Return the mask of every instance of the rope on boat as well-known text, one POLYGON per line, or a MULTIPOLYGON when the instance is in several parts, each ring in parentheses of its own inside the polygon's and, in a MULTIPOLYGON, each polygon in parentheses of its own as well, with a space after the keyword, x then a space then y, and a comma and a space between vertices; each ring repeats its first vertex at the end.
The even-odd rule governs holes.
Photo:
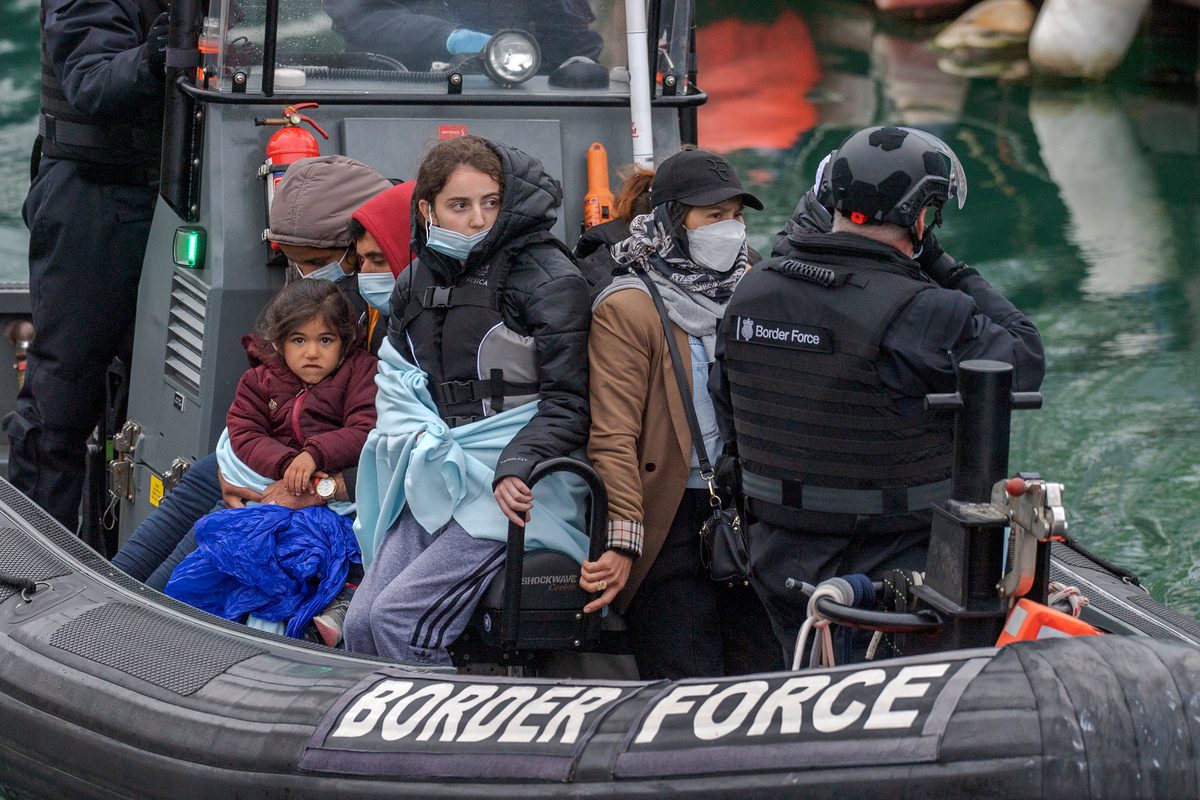
POLYGON ((810 658, 809 667, 825 666, 831 667, 836 665, 833 647, 833 633, 830 620, 816 607, 818 599, 827 597, 843 605, 860 608, 872 608, 875 604, 875 589, 869 577, 861 574, 851 574, 846 576, 831 578, 818 585, 810 596, 807 608, 807 616, 798 633, 792 661, 792 670, 799 670, 804 653, 808 645, 808 639, 813 630, 817 630, 818 640, 810 658))
POLYGON ((1048 605, 1054 606, 1065 601, 1070 606, 1072 616, 1078 618, 1084 608, 1090 604, 1090 599, 1081 593, 1077 586, 1069 586, 1057 581, 1050 581, 1049 586, 1048 605))
POLYGON ((50 589, 50 584, 44 581, 36 581, 26 577, 16 576, 0 571, 0 583, 6 584, 19 590, 22 598, 26 603, 30 602, 33 595, 37 593, 39 586, 44 586, 50 589))
POLYGON ((1072 549, 1090 559, 1100 566, 1121 578, 1125 582, 1136 586, 1143 587, 1137 574, 1125 568, 1119 566, 1097 555, 1086 548, 1076 539, 1072 537, 1064 537, 1063 543, 1072 549))

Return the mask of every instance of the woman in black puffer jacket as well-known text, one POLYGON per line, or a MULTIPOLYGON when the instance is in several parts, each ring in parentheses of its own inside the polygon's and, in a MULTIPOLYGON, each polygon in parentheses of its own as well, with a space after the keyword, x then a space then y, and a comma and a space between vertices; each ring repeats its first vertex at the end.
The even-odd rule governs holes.
MULTIPOLYGON (((545 459, 582 451, 589 426, 587 336, 590 319, 588 286, 562 245, 550 234, 562 196, 561 187, 535 159, 517 149, 472 136, 440 142, 425 158, 415 181, 412 242, 419 259, 399 276, 391 301, 388 342, 396 355, 428 375, 427 387, 443 426, 452 430, 523 406, 533 414, 500 449, 483 459, 494 472, 490 488, 499 507, 480 510, 478 492, 465 498, 473 505, 436 530, 427 530, 415 521, 417 495, 406 482, 407 502, 383 536, 364 543, 364 557, 375 559, 346 616, 346 638, 349 648, 418 663, 450 663, 445 648, 460 634, 484 588, 502 564, 504 545, 494 530, 507 519, 524 526, 534 497, 526 483, 534 466, 545 459)), ((380 430, 388 418, 381 389, 380 430)), ((383 500, 380 518, 396 513, 383 500)))

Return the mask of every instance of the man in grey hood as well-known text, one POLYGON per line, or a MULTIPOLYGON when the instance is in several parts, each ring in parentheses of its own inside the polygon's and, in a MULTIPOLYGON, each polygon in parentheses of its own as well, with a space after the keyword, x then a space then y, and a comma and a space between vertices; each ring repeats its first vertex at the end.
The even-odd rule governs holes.
MULTIPOLYGON (((358 259, 350 229, 351 215, 364 203, 391 186, 389 181, 365 164, 338 154, 298 160, 291 166, 277 188, 269 217, 270 227, 263 232, 264 239, 277 243, 290 263, 288 279, 323 278, 335 281, 357 311, 365 314, 366 307, 357 290, 358 259)), ((278 482, 261 494, 221 482, 214 453, 197 460, 163 502, 136 530, 112 560, 124 572, 156 589, 164 587, 174 568, 194 546, 194 540, 187 535, 196 521, 221 503, 233 507, 248 501, 266 501, 293 507, 321 502, 315 495, 293 496, 278 482)), ((337 499, 348 499, 355 482, 350 469, 337 476, 337 499)))
POLYGON ((357 272, 357 258, 349 224, 351 216, 365 202, 391 186, 387 179, 363 163, 340 154, 301 159, 293 163, 278 186, 269 217, 270 227, 263 232, 263 238, 277 244, 300 277, 328 279, 339 283, 357 272))

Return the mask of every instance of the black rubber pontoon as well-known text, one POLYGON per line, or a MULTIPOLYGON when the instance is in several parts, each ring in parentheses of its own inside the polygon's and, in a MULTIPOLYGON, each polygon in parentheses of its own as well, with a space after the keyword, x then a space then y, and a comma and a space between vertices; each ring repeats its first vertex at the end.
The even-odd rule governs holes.
POLYGON ((5 483, 0 482, 0 574, 35 581, 34 588, 0 584, 0 795, 16 798, 407 797, 764 797, 1035 797, 1186 798, 1200 795, 1200 657, 1198 625, 1148 600, 1131 605, 1115 586, 1141 592, 1075 554, 1053 566, 1090 580, 1136 624, 1140 614, 1154 620, 1135 635, 1055 639, 794 673, 659 683, 487 678, 414 671, 252 631, 187 608, 127 579, 5 483))

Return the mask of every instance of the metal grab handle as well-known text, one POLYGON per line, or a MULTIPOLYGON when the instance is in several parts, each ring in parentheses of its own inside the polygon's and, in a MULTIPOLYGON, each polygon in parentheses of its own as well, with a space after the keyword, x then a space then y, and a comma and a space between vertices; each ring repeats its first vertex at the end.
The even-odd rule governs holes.
MULTIPOLYGON (((574 457, 564 456, 545 460, 534 467, 526 484, 531 490, 543 478, 555 472, 569 472, 583 479, 588 488, 590 496, 588 506, 589 560, 597 560, 604 551, 607 543, 608 494, 603 480, 591 465, 574 457)), ((523 576, 523 563, 525 539, 525 528, 509 521, 505 569, 504 606, 501 617, 500 640, 506 648, 514 647, 518 638, 519 617, 523 576)))
POLYGON ((924 610, 913 613, 876 611, 856 608, 839 603, 831 598, 821 597, 816 602, 816 608, 829 620, 841 625, 886 633, 910 633, 933 632, 940 630, 944 624, 942 620, 934 611, 924 610))

